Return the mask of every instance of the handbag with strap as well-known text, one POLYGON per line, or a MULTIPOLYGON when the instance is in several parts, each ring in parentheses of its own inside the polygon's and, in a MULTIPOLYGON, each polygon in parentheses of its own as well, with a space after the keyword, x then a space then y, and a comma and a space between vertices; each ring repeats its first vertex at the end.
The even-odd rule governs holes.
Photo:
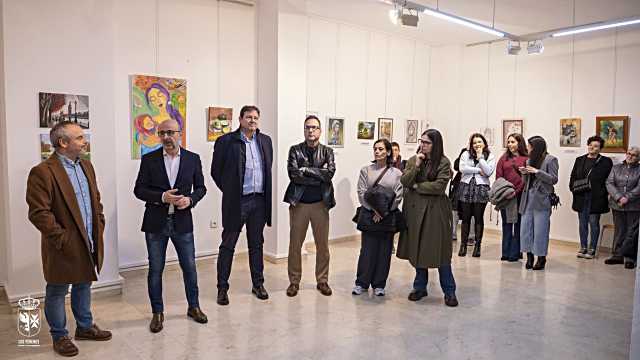
POLYGON ((598 163, 601 160, 602 156, 599 156, 596 160, 592 168, 590 169, 585 178, 579 179, 574 181, 572 185, 573 191, 573 193, 578 194, 579 194, 591 191, 590 176, 591 173, 598 163))
POLYGON ((380 181, 389 169, 391 167, 387 166, 383 171, 377 178, 372 186, 368 188, 364 195, 364 200, 377 212, 383 217, 384 217, 390 212, 390 208, 392 203, 395 198, 395 192, 389 188, 379 185, 380 181))

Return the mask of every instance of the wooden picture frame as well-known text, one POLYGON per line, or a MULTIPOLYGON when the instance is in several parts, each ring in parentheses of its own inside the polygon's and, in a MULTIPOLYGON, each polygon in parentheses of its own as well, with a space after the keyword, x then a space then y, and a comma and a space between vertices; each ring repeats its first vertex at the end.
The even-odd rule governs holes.
POLYGON ((393 118, 378 118, 378 139, 386 139, 391 142, 393 138, 393 118))
POLYGON ((596 134, 605 139, 605 144, 602 150, 603 153, 624 153, 628 150, 629 144, 629 128, 630 116, 596 116, 596 134))
POLYGON ((581 118, 564 118, 560 120, 559 147, 581 147, 581 118))
POLYGON ((518 133, 524 136, 524 119, 503 119, 502 122, 502 144, 503 148, 507 148, 507 140, 509 135, 514 133, 518 133))

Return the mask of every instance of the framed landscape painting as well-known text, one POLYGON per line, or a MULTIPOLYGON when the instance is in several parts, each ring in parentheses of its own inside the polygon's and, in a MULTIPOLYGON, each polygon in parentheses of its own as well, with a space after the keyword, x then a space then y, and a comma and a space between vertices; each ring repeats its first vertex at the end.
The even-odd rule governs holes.
POLYGON ((627 151, 629 144, 629 116, 596 116, 596 134, 602 137, 606 141, 602 152, 609 153, 624 153, 627 151))
POLYGON ((358 127, 357 138, 359 140, 373 140, 375 136, 375 122, 362 121, 358 121, 357 129, 358 127))

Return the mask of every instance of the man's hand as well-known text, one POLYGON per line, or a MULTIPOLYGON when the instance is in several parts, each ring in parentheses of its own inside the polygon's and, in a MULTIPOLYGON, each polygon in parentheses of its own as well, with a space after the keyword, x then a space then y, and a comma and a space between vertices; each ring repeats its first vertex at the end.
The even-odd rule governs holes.
POLYGON ((172 189, 163 193, 163 202, 177 206, 177 202, 182 199, 185 197, 182 195, 175 195, 175 193, 179 190, 177 189, 172 189))
POLYGON ((190 206, 192 201, 190 197, 186 197, 184 196, 173 205, 176 206, 178 210, 182 210, 190 206))

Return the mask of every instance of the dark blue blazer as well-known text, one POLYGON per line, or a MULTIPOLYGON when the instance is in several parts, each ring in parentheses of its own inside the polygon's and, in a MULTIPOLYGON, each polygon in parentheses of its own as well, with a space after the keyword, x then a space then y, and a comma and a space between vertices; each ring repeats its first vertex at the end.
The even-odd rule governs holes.
MULTIPOLYGON (((145 201, 145 211, 141 230, 144 232, 155 233, 163 231, 166 222, 169 206, 170 205, 162 202, 162 194, 166 191, 172 189, 166 171, 162 148, 143 155, 134 190, 135 196, 139 199, 145 201)), ((191 197, 192 202, 190 206, 182 210, 175 208, 174 219, 174 229, 176 233, 188 233, 193 231, 193 224, 191 209, 207 194, 199 155, 181 147, 179 169, 174 188, 178 189, 178 194, 191 197)))
MULTIPOLYGON (((235 131, 224 135, 216 140, 212 158, 211 175, 216 185, 222 192, 222 222, 224 230, 238 232, 242 229, 241 211, 240 207, 244 180, 246 157, 246 144, 241 140, 240 127, 235 131)), ((264 194, 266 213, 266 224, 271 227, 272 211, 272 174, 273 150, 271 138, 258 130, 255 135, 261 152, 263 162, 264 194)))

